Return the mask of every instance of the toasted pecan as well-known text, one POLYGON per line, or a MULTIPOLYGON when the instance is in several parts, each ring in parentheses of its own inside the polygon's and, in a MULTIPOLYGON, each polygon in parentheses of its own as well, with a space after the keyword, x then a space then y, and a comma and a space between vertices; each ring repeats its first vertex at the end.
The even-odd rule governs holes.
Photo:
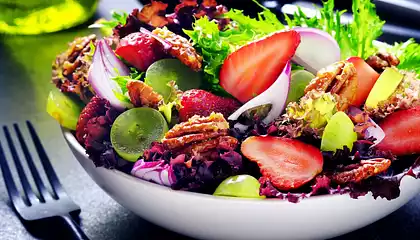
POLYGON ((329 92, 335 95, 338 101, 338 106, 339 110, 344 111, 348 106, 348 102, 353 100, 356 94, 357 86, 357 74, 356 69, 352 63, 347 61, 340 61, 326 67, 326 68, 320 70, 315 78, 311 80, 304 90, 305 94, 311 91, 315 90, 321 92, 329 92))
POLYGON ((173 138, 181 136, 187 134, 197 133, 201 132, 216 131, 229 128, 229 125, 224 118, 222 114, 221 116, 217 116, 212 119, 208 118, 204 118, 196 116, 192 117, 189 121, 181 123, 176 125, 164 135, 167 138, 173 138))
POLYGON ((182 150, 183 153, 188 153, 193 155, 197 155, 197 154, 210 151, 219 147, 222 145, 226 148, 231 149, 235 149, 239 143, 237 139, 233 137, 229 136, 220 136, 220 137, 197 143, 191 145, 182 150))
POLYGON ((333 181, 339 184, 354 183, 358 183, 368 178, 379 174, 385 171, 389 168, 391 164, 391 160, 382 158, 375 158, 377 159, 361 160, 360 163, 350 165, 345 167, 341 172, 337 173, 332 176, 333 181))
POLYGON ((147 106, 147 107, 156 108, 162 103, 163 99, 163 97, 158 93, 153 90, 153 88, 144 83, 144 82, 136 80, 135 81, 131 80, 127 83, 127 88, 131 103, 136 107, 147 106))
POLYGON ((165 28, 157 28, 151 32, 156 35, 165 40, 171 44, 171 48, 169 49, 169 53, 173 56, 177 58, 183 63, 195 71, 199 71, 201 70, 203 58, 200 56, 192 45, 192 43, 185 38, 172 32, 165 28))
POLYGON ((186 135, 174 138, 163 138, 162 143, 169 149, 174 149, 181 148, 185 146, 188 144, 201 141, 206 141, 212 138, 215 138, 221 136, 226 136, 229 130, 225 129, 221 129, 223 130, 216 131, 199 133, 191 134, 186 135))
POLYGON ((235 137, 228 136, 229 125, 221 113, 212 113, 207 117, 202 117, 197 115, 192 117, 187 121, 176 125, 165 134, 165 137, 162 141, 166 148, 176 151, 178 153, 184 153, 194 155, 212 150, 217 148, 229 150, 237 148, 238 141, 235 137))
POLYGON ((384 71, 386 67, 394 67, 399 65, 400 61, 396 56, 390 53, 384 52, 378 52, 377 54, 370 56, 366 59, 366 62, 375 70, 380 73, 384 71))

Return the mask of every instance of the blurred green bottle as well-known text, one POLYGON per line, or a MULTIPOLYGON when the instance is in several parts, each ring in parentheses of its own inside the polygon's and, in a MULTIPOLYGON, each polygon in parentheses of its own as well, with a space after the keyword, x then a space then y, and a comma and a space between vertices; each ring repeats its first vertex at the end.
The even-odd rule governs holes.
POLYGON ((94 15, 99 0, 0 0, 0 33, 17 34, 24 34, 29 35, 54 32, 70 28, 85 22, 94 15))

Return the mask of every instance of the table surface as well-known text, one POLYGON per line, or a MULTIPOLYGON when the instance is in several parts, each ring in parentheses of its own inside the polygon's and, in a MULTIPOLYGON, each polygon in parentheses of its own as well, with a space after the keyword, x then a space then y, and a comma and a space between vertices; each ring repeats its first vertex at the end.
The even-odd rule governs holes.
MULTIPOLYGON (((80 215, 82 227, 88 236, 92 239, 189 239, 152 224, 138 217, 114 201, 93 182, 75 159, 65 142, 58 125, 45 111, 45 102, 49 91, 54 86, 50 83, 51 75, 51 63, 57 53, 65 50, 68 42, 78 35, 85 35, 90 31, 83 26, 78 28, 57 33, 39 36, 0 36, 0 125, 10 124, 16 122, 21 123, 29 118, 35 125, 51 159, 54 167, 64 187, 73 200, 81 207, 82 211, 80 215)), ((350 239, 420 239, 420 195, 406 205, 378 222, 359 230, 337 238, 337 240, 350 239)), ((36 239, 29 234, 11 209, 4 183, 0 179, 0 239, 36 239)), ((136 0, 103 0, 99 6, 97 16, 103 16, 108 17, 110 9, 119 9, 130 11, 133 7, 140 6, 136 0)), ((357 221, 357 219, 349 219, 349 221, 357 221)))

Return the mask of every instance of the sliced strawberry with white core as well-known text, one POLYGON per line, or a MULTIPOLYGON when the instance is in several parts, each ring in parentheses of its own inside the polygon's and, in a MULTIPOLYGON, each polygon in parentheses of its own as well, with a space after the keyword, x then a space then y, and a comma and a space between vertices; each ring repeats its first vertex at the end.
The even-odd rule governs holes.
POLYGON ((243 103, 262 93, 271 86, 282 72, 287 63, 293 56, 300 42, 300 35, 295 31, 291 30, 287 31, 277 32, 271 35, 248 44, 242 47, 228 56, 225 60, 220 71, 220 85, 229 93, 243 103))
POLYGON ((253 136, 248 138, 241 144, 241 153, 250 160, 257 163, 260 168, 260 172, 264 177, 268 178, 275 187, 281 190, 286 190, 297 189, 314 178, 318 174, 322 171, 323 165, 323 157, 319 149, 311 145, 306 144, 297 140, 279 137, 267 136, 253 136))

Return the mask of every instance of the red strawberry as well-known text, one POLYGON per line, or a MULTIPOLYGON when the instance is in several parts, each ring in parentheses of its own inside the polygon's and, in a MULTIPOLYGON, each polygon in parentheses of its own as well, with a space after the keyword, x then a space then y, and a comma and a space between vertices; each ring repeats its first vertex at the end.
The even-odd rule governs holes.
POLYGON ((348 103, 357 107, 361 106, 365 101, 374 85, 380 75, 361 58, 359 57, 350 57, 347 61, 351 62, 355 66, 357 73, 357 86, 356 95, 354 99, 348 103))
POLYGON ((182 107, 179 111, 180 121, 187 121, 191 117, 195 115, 205 116, 203 117, 209 116, 213 112, 221 113, 226 118, 236 110, 240 107, 240 103, 236 100, 231 98, 220 97, 213 94, 204 90, 197 89, 193 89, 184 92, 181 97, 181 103, 182 107))
POLYGON ((301 142, 297 140, 279 137, 265 136, 253 136, 248 138, 242 143, 241 148, 242 154, 250 160, 255 162, 259 165, 261 174, 265 177, 268 178, 273 185, 280 190, 288 191, 289 190, 298 188, 311 180, 322 171, 323 165, 323 157, 319 149, 313 146, 301 142))
POLYGON ((225 60, 220 71, 220 84, 226 91, 239 100, 244 103, 263 92, 272 85, 281 73, 287 63, 293 56, 300 42, 300 35, 295 31, 291 30, 287 31, 277 32, 269 36, 244 46, 229 55, 225 60))
POLYGON ((142 71, 146 71, 149 66, 156 61, 160 59, 164 56, 164 52, 162 47, 158 41, 150 36, 144 33, 136 32, 132 33, 121 39, 115 51, 117 55, 121 56, 125 60, 130 64, 142 71))
POLYGON ((385 138, 377 145, 377 149, 389 151, 396 155, 401 155, 420 154, 420 106, 414 108, 406 110, 401 110, 393 113, 386 117, 380 126, 385 133, 385 138))

